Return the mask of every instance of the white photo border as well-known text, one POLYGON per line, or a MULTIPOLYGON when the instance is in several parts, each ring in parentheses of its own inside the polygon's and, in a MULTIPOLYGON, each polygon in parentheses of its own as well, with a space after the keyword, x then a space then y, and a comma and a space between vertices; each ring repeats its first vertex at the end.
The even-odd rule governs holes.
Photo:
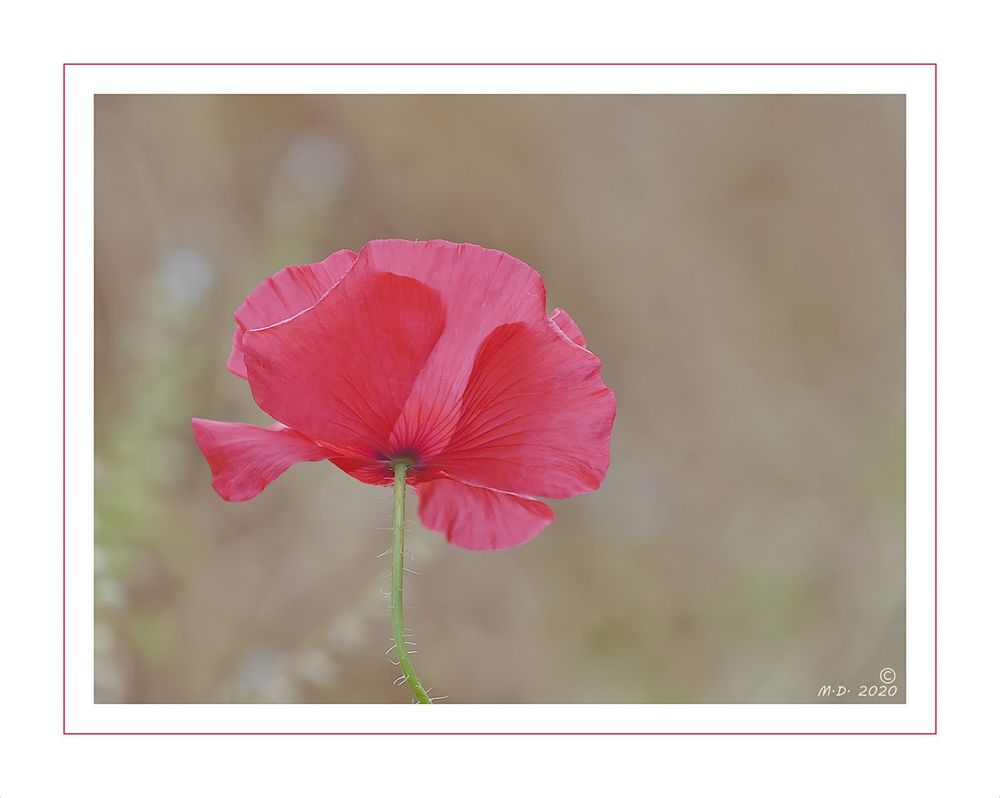
POLYGON ((235 64, 65 64, 64 68, 64 483, 63 732, 67 734, 298 734, 465 733, 731 734, 935 734, 937 716, 936 359, 936 64, 235 64), (893 94, 906 96, 906 704, 619 704, 553 705, 441 704, 426 713, 409 705, 271 704, 97 704, 94 699, 94 97, 99 94, 893 94))

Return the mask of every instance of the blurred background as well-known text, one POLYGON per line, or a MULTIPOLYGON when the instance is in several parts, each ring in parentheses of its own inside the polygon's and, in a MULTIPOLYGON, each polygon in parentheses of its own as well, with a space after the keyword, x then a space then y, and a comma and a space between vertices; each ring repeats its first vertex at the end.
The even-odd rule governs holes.
POLYGON ((459 702, 813 702, 822 684, 876 684, 881 667, 896 669, 899 701, 905 698, 904 98, 892 96, 101 96, 96 99, 96 574, 95 697, 98 702, 410 702, 383 653, 391 641, 386 599, 391 492, 357 483, 328 463, 296 465, 251 503, 226 504, 211 491, 209 470, 191 436, 191 416, 267 424, 244 382, 225 371, 236 307, 258 282, 284 265, 312 261, 375 238, 446 238, 505 250, 541 271, 551 306, 564 306, 580 324, 618 400, 611 469, 598 493, 552 503, 556 522, 530 544, 506 552, 466 553, 421 528, 411 498, 409 546, 421 575, 407 575, 407 625, 416 630, 416 666, 425 684, 459 702))

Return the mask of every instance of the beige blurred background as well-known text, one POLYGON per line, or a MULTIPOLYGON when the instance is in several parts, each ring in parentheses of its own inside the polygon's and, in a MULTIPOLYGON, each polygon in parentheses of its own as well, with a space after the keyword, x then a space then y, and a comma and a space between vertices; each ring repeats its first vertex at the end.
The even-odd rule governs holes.
POLYGON ((904 564, 904 98, 893 96, 101 96, 96 99, 96 700, 102 702, 409 702, 383 652, 390 643, 386 600, 390 491, 357 483, 328 463, 297 465, 250 503, 228 505, 216 496, 189 427, 192 416, 265 424, 244 382, 225 371, 235 308, 256 283, 279 268, 384 237, 443 238, 503 249, 533 265, 545 277, 550 305, 566 307, 583 329, 619 399, 610 473, 598 493, 554 503, 556 522, 530 544, 504 553, 466 553, 420 527, 411 498, 409 544, 422 574, 407 578, 407 625, 415 628, 423 683, 459 702, 812 702, 822 684, 870 685, 884 666, 896 669, 899 702, 905 695, 904 564))

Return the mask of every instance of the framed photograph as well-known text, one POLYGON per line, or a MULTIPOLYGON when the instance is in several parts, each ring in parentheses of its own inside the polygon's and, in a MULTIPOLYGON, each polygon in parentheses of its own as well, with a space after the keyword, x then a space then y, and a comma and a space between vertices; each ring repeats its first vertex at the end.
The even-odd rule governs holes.
POLYGON ((65 333, 64 732, 137 733, 934 733, 936 725, 936 70, 932 64, 67 64, 64 68, 65 333))

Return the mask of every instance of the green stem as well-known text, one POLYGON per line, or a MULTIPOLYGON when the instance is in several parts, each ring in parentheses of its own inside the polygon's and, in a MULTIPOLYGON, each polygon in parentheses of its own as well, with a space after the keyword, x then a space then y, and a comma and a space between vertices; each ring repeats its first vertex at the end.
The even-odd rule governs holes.
POLYGON ((419 703, 432 703, 428 694, 421 684, 411 664, 404 635, 403 620, 403 572, 406 475, 411 464, 408 460, 398 460, 393 463, 394 476, 393 491, 393 512, 392 583, 391 593, 393 638, 400 667, 407 683, 419 703))

